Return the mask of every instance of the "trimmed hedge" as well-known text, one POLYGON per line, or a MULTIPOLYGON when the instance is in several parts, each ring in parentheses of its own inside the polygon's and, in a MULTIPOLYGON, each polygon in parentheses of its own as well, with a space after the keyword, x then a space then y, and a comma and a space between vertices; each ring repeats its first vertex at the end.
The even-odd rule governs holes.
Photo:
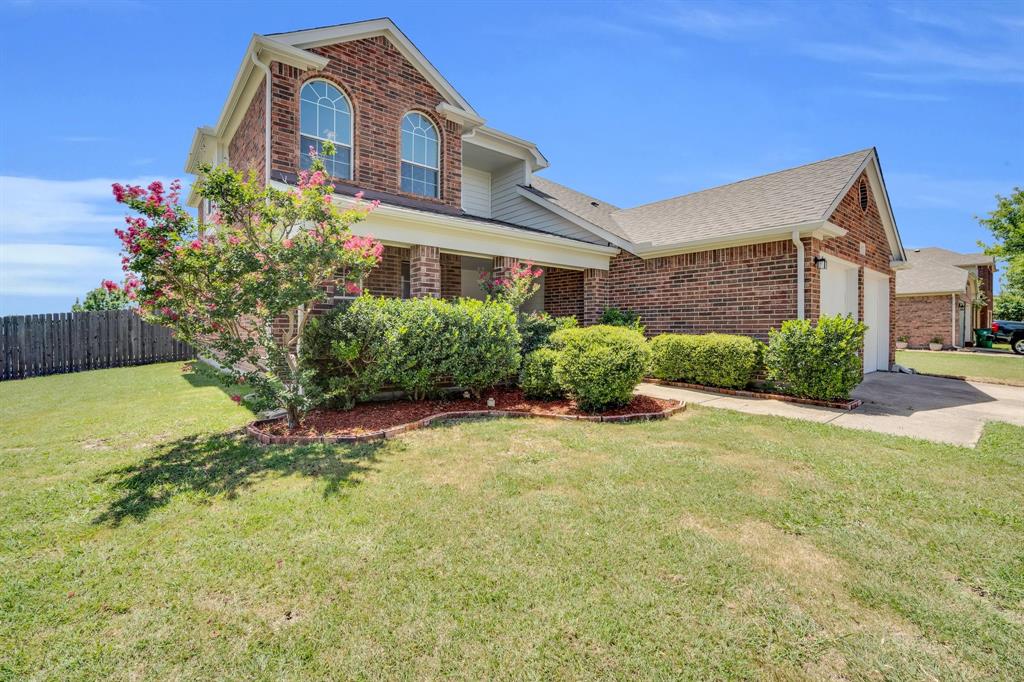
POLYGON ((453 302, 429 298, 397 299, 362 296, 346 307, 311 322, 304 341, 302 357, 305 368, 313 373, 313 383, 324 393, 322 402, 336 407, 349 408, 377 392, 385 385, 395 386, 414 399, 422 399, 437 392, 444 384, 451 383, 469 390, 475 395, 514 376, 519 368, 521 340, 514 310, 506 303, 465 299, 453 302))
POLYGON ((728 388, 743 388, 752 380, 759 367, 761 355, 761 345, 755 340, 745 336, 712 333, 704 335, 662 334, 650 340, 652 355, 652 374, 659 379, 728 388))
POLYGON ((540 348, 527 355, 524 359, 520 377, 520 385, 526 398, 541 400, 552 400, 564 397, 565 391, 556 378, 554 372, 555 365, 559 357, 559 353, 552 348, 540 348))
POLYGON ((780 330, 771 330, 769 342, 765 355, 765 365, 768 378, 783 392, 800 397, 824 400, 849 398, 852 391, 863 379, 863 363, 862 356, 866 326, 848 316, 821 316, 816 326, 807 320, 792 320, 784 322, 780 330))
POLYGON ((650 350, 643 335, 628 328, 603 325, 564 330, 552 334, 551 341, 558 354, 554 367, 554 376, 568 394, 574 398, 580 408, 586 411, 599 411, 627 404, 632 399, 633 391, 646 374, 650 361, 650 350))

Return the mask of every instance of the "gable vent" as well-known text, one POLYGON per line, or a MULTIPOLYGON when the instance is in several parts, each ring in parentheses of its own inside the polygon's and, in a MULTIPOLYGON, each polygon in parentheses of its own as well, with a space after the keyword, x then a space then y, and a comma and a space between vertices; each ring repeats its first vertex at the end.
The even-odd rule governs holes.
POLYGON ((859 199, 862 210, 866 211, 869 205, 869 201, 868 188, 866 180, 862 179, 859 186, 859 199))

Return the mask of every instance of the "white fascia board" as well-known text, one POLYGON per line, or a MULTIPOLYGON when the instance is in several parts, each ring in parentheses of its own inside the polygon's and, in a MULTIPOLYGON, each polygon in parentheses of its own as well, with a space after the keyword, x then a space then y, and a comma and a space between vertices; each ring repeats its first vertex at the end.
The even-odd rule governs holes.
POLYGON ((518 195, 531 201, 582 228, 622 249, 635 253, 638 246, 619 237, 550 201, 549 201, 522 187, 515 187, 518 195))
POLYGON ((469 133, 484 124, 484 119, 476 115, 459 108, 454 107, 446 102, 441 102, 435 109, 438 114, 461 125, 463 130, 463 134, 469 133))
POLYGON ((890 268, 894 270, 905 270, 911 268, 911 264, 907 261, 895 260, 890 260, 890 268))
POLYGON ((198 165, 202 162, 204 154, 207 150, 209 144, 216 144, 216 135, 214 129, 208 126, 201 126, 196 129, 189 150, 184 169, 184 171, 191 174, 195 174, 198 169, 198 165))
MULTIPOLYGON (((620 252, 617 248, 590 244, 540 232, 534 232, 487 222, 382 204, 363 221, 352 226, 353 233, 372 236, 386 243, 398 245, 427 244, 447 251, 486 256, 510 256, 530 261, 574 268, 591 268, 608 270, 610 258, 620 252)), ((334 194, 338 208, 348 208, 356 203, 352 197, 334 194)), ((274 180, 271 185, 285 192, 293 188, 289 185, 274 180)))
POLYGON ((648 244, 635 246, 631 251, 641 258, 649 258, 690 253, 783 240, 788 240, 795 230, 803 237, 815 237, 840 236, 846 232, 824 220, 800 224, 779 226, 752 231, 730 237, 712 237, 673 244, 653 246, 648 244), (842 234, 834 233, 838 229, 842 234))
POLYGON ((862 173, 866 170, 873 194, 881 207, 880 214, 894 261, 906 261, 907 259, 894 217, 875 148, 874 147, 854 173, 826 211, 823 218, 830 217, 851 189, 862 173))
POLYGON ((468 137, 472 142, 481 146, 494 149, 503 153, 510 153, 510 149, 520 150, 520 154, 513 154, 531 162, 531 171, 536 171, 547 168, 550 164, 534 143, 503 132, 485 125, 480 125, 468 137), (526 152, 526 157, 521 153, 526 152))
POLYGON ((226 137, 228 125, 240 108, 243 112, 256 88, 247 86, 255 71, 252 56, 264 56, 269 61, 277 61, 303 69, 323 69, 329 61, 323 57, 254 33, 247 47, 215 126, 203 126, 198 129, 186 162, 186 172, 195 173, 194 162, 196 147, 200 133, 219 141, 226 137))
POLYGON ((372 20, 314 29, 296 31, 273 36, 273 40, 300 48, 309 48, 383 35, 387 37, 413 66, 454 106, 477 118, 480 116, 459 93, 441 74, 399 28, 388 17, 372 20))

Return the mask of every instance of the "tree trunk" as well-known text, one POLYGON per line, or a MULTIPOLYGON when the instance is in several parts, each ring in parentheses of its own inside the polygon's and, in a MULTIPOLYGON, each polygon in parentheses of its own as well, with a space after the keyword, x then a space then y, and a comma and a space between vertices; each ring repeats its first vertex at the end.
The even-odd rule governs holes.
POLYGON ((298 429, 299 424, 299 410, 294 406, 288 406, 286 409, 288 426, 290 430, 298 429))

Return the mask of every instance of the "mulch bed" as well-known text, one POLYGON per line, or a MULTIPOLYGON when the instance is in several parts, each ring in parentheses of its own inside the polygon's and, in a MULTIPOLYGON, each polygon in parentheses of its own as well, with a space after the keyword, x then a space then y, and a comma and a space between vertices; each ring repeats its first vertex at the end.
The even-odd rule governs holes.
POLYGON ((793 403, 850 410, 854 410, 863 404, 860 399, 840 400, 822 400, 798 397, 761 390, 751 389, 732 389, 673 381, 662 380, 654 378, 647 378, 646 382, 655 384, 722 394, 738 397, 765 399, 771 399, 793 403))
POLYGON ((300 444, 320 442, 360 442, 384 439, 443 420, 480 417, 532 417, 611 422, 642 421, 665 418, 686 408, 683 402, 636 395, 628 405, 598 414, 584 413, 571 400, 539 401, 525 399, 520 389, 497 389, 486 393, 481 400, 453 396, 446 399, 419 401, 400 400, 362 403, 348 411, 314 410, 307 413, 297 429, 289 429, 284 418, 257 421, 247 427, 249 435, 263 444, 300 444), (495 400, 494 408, 487 408, 487 397, 495 400))

